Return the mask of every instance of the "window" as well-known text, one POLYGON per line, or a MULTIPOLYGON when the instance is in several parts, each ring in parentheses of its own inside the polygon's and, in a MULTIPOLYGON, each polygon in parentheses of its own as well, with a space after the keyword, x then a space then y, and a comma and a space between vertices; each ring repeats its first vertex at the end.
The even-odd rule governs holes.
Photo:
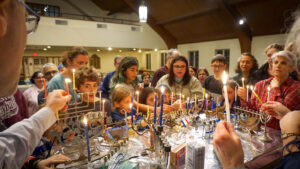
POLYGON ((165 65, 167 61, 167 53, 161 53, 161 67, 165 65))
POLYGON ((34 61, 34 65, 39 65, 39 59, 35 58, 34 61))
POLYGON ((45 58, 41 58, 41 63, 43 66, 46 62, 45 63, 45 58))
POLYGON ((147 70, 151 70, 151 54, 149 53, 147 54, 146 55, 146 66, 147 70))
POLYGON ((226 71, 229 71, 230 61, 230 49, 216 49, 215 52, 215 54, 220 54, 224 55, 224 56, 226 60, 225 63, 226 61, 227 68, 226 66, 226 71))
POLYGON ((93 54, 90 59, 90 66, 92 66, 97 69, 100 69, 101 68, 100 64, 101 65, 100 61, 100 57, 98 55, 94 54, 93 54))
POLYGON ((27 3, 32 9, 40 15, 45 16, 55 17, 59 17, 60 15, 60 7, 56 6, 43 4, 31 3, 27 3))
POLYGON ((189 65, 195 67, 197 70, 199 67, 199 51, 190 51, 188 52, 189 56, 189 65))

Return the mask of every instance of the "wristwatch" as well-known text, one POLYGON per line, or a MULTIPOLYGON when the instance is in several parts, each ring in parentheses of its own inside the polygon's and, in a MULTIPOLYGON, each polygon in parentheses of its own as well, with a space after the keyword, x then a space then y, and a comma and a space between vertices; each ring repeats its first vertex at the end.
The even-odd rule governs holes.
POLYGON ((282 133, 281 136, 282 140, 287 138, 291 136, 299 136, 300 134, 296 133, 282 133))

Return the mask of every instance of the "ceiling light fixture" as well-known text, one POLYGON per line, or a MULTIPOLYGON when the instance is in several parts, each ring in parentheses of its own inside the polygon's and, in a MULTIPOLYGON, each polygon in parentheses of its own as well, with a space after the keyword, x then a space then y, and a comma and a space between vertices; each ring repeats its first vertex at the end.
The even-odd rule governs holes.
POLYGON ((108 50, 111 51, 113 49, 110 47, 108 47, 108 50))
POLYGON ((146 4, 145 6, 145 2, 146 1, 142 0, 141 5, 139 7, 139 18, 140 22, 144 23, 147 22, 147 16, 148 10, 146 4))
POLYGON ((140 49, 137 51, 140 53, 143 51, 140 49))
POLYGON ((153 50, 156 52, 159 50, 156 48, 153 50))
POLYGON ((97 49, 97 52, 101 51, 99 50, 101 49, 97 49))
POLYGON ((133 52, 134 51, 137 49, 133 48, 133 52))
POLYGON ((245 19, 240 19, 239 21, 239 25, 243 25, 245 21, 243 20, 245 19))
POLYGON ((122 51, 123 50, 119 50, 120 54, 122 51))
POLYGON ((48 49, 52 48, 50 47, 52 46, 47 46, 48 49))
POLYGON ((47 48, 43 48, 44 51, 47 51, 47 48))

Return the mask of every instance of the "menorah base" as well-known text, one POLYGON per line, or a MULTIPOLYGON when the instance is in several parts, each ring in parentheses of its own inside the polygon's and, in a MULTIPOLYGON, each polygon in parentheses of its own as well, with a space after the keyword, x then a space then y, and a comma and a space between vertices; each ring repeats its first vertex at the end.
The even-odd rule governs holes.
POLYGON ((274 140, 265 134, 263 135, 258 137, 259 140, 265 142, 271 142, 274 140))

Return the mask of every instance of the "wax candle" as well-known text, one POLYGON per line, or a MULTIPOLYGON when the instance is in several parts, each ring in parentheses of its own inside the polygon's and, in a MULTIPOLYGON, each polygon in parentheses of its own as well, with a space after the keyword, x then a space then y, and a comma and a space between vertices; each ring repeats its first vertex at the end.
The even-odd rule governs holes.
POLYGON ((127 138, 128 136, 128 120, 127 111, 125 111, 125 119, 126 133, 127 138))
POLYGON ((72 69, 73 75, 73 90, 75 91, 76 86, 75 83, 75 69, 72 69))
POLYGON ((92 160, 91 159, 90 150, 89 138, 88 131, 89 133, 88 129, 87 120, 85 116, 84 119, 85 130, 86 138, 87 149, 88 155, 88 161, 92 160))
POLYGON ((219 99, 217 95, 216 106, 216 113, 218 113, 218 108, 219 100, 217 99, 219 99))
POLYGON ((195 111, 197 111, 197 98, 195 94, 195 111))
POLYGON ((245 80, 243 76, 242 78, 242 87, 245 88, 244 80, 245 80))
POLYGON ((205 99, 206 103, 206 110, 208 110, 208 94, 206 92, 205 96, 206 100, 205 99))
POLYGON ((246 89, 247 89, 246 92, 246 107, 248 107, 248 96, 249 98, 248 94, 249 86, 247 84, 246 89))
POLYGON ((43 83, 44 87, 44 91, 45 99, 47 99, 47 93, 46 80, 44 78, 43 83))
POLYGON ((214 108, 214 105, 213 98, 211 98, 211 110, 215 109, 214 108))
POLYGON ((204 100, 205 92, 205 88, 203 88, 203 96, 202 100, 204 100))
POLYGON ((157 103, 157 95, 155 92, 154 106, 154 117, 153 121, 154 119, 153 123, 156 124, 156 117, 157 103))
POLYGON ((254 90, 252 85, 251 88, 252 92, 259 101, 262 105, 263 104, 262 100, 260 98, 254 90))
POLYGON ((101 101, 103 102, 102 106, 102 110, 104 116, 105 114, 105 100, 101 101))
POLYGON ((162 126, 162 120, 163 114, 163 110, 164 96, 164 87, 161 87, 161 106, 160 119, 160 126, 162 126))
MULTIPOLYGON (((133 126, 133 100, 130 104, 131 116, 131 123, 133 126)), ((132 96, 132 98, 133 98, 133 97, 132 96)))
POLYGON ((68 78, 66 78, 65 81, 65 85, 67 94, 69 94, 69 83, 72 81, 68 78))
POLYGON ((139 91, 136 91, 137 101, 137 113, 136 113, 138 116, 139 112, 139 91))
POLYGON ((188 97, 188 107, 190 110, 191 106, 190 97, 188 97))
POLYGON ((148 104, 147 109, 147 121, 149 119, 150 115, 150 109, 148 104))
POLYGON ((267 101, 270 101, 269 96, 270 98, 270 87, 268 85, 267 91, 268 89, 267 96, 267 101))
POLYGON ((230 123, 230 113, 229 102, 228 98, 227 87, 226 85, 228 76, 227 75, 225 71, 224 70, 222 77, 224 91, 225 97, 225 104, 226 112, 227 122, 230 123))
POLYGON ((180 92, 180 109, 182 109, 182 96, 180 92))

